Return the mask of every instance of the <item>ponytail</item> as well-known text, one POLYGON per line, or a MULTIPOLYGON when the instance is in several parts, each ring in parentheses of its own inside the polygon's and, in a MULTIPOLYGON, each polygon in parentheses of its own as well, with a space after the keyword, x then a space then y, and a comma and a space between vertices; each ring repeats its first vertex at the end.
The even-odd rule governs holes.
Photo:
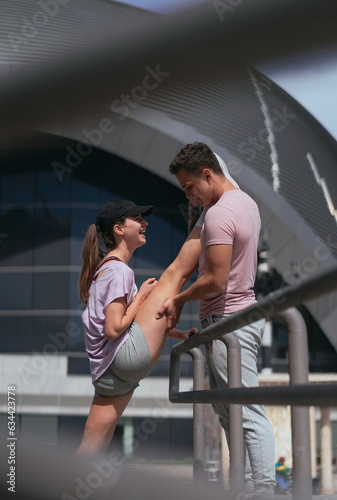
POLYGON ((82 251, 82 257, 83 265, 80 276, 79 285, 79 293, 81 301, 86 304, 89 298, 89 290, 96 271, 106 254, 117 247, 117 243, 114 235, 113 226, 116 224, 123 224, 125 220, 125 216, 123 216, 115 221, 111 226, 101 233, 102 240, 104 243, 107 251, 103 251, 100 246, 96 225, 92 224, 89 228, 85 239, 82 251))
POLYGON ((82 257, 83 265, 80 276, 79 285, 79 290, 80 298, 83 303, 87 303, 89 296, 89 289, 95 274, 100 262, 104 258, 104 253, 100 248, 98 236, 97 231, 95 224, 92 224, 89 228, 87 232, 83 247, 82 253, 82 257))

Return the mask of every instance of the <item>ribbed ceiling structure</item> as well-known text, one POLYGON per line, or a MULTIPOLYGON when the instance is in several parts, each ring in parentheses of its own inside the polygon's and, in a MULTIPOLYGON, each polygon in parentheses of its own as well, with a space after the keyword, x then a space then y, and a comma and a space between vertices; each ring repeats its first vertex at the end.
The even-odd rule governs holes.
POLYGON ((90 0, 44 0, 40 1, 24 0, 3 0, 1 4, 1 19, 0 44, 1 62, 25 64, 40 63, 65 55, 70 51, 83 48, 89 40, 93 43, 104 42, 110 29, 117 36, 128 31, 132 34, 133 27, 139 27, 141 23, 155 15, 145 11, 117 3, 112 4, 109 0, 94 1, 90 0))
MULTIPOLYGON (((179 77, 166 69, 158 53, 158 61, 164 76, 151 80, 153 87, 140 94, 138 90, 146 72, 141 73, 137 84, 125 81, 125 91, 116 101, 124 107, 104 102, 83 120, 73 116, 62 115, 56 123, 40 127, 41 131, 86 142, 83 130, 97 129, 102 119, 110 118, 114 123, 114 131, 97 146, 126 158, 172 182, 176 181, 167 171, 167 166, 174 155, 183 144, 199 140, 209 143, 226 161, 232 174, 243 188, 255 198, 260 206, 263 224, 269 231, 269 245, 274 258, 274 266, 286 281, 291 281, 293 261, 300 265, 300 277, 305 279, 314 273, 336 263, 337 255, 337 148, 334 140, 309 113, 280 88, 254 68, 240 63, 230 68, 217 57, 213 62, 211 72, 179 81, 179 77), (130 97, 125 117, 125 95, 130 97)), ((157 19, 156 15, 115 2, 86 0, 59 0, 35 2, 30 0, 3 0, 1 4, 0 33, 0 76, 7 77, 16 72, 18 65, 31 65, 32 69, 75 48, 87 47, 88 40, 105 42, 109 30, 124 35, 129 33, 131 41, 134 30, 150 19, 157 19)), ((311 302, 308 307, 336 348, 337 344, 336 320, 337 316, 337 293, 311 302)), ((198 54, 186 52, 186 64, 198 54)), ((151 63, 152 72, 157 68, 151 63)))

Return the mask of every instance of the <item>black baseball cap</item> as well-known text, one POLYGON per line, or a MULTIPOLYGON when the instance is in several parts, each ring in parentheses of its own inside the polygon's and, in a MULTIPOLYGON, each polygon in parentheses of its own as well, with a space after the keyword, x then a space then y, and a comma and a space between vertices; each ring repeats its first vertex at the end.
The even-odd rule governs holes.
POLYGON ((149 215, 153 210, 154 206, 138 206, 131 201, 127 200, 115 200, 107 203, 100 211, 97 215, 95 224, 97 229, 103 232, 109 228, 113 225, 113 223, 122 217, 142 215, 143 217, 149 215))

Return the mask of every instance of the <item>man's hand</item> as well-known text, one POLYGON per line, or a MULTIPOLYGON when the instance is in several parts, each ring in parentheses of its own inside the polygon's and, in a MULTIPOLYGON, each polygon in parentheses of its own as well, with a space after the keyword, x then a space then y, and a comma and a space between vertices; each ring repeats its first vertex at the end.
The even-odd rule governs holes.
POLYGON ((189 200, 188 205, 188 234, 190 234, 199 218, 201 214, 202 210, 202 208, 198 202, 198 198, 196 196, 192 196, 189 200))
POLYGON ((177 323, 179 323, 180 316, 183 306, 175 296, 166 300, 161 307, 156 315, 156 319, 160 319, 166 315, 166 330, 170 330, 174 329, 177 323))
POLYGON ((191 211, 194 208, 200 208, 200 204, 198 202, 198 197, 196 196, 191 196, 191 197, 188 201, 188 207, 191 211))

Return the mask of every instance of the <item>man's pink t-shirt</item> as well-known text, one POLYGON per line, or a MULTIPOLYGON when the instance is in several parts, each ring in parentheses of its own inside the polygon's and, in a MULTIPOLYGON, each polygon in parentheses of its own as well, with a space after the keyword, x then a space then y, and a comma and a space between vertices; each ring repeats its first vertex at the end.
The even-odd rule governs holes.
POLYGON ((199 261, 199 279, 204 275, 206 264, 206 247, 211 245, 224 244, 232 245, 232 260, 228 283, 225 292, 211 299, 199 300, 199 316, 201 321, 211 315, 232 313, 242 309, 256 302, 255 294, 253 289, 255 280, 257 261, 257 248, 261 222, 258 208, 254 200, 248 195, 239 189, 224 193, 218 202, 203 211, 196 225, 201 227, 201 251, 199 261))

